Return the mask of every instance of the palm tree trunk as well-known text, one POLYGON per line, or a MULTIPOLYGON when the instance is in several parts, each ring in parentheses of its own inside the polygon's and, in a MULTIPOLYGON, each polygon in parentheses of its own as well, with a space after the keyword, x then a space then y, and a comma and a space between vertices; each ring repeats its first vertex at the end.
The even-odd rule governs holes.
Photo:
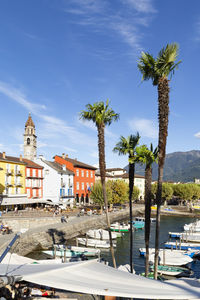
POLYGON ((134 180, 135 164, 133 163, 129 163, 129 212, 130 218, 129 216, 130 222, 130 270, 132 274, 133 272, 133 226, 132 209, 132 199, 134 184, 134 180))
POLYGON ((105 153, 105 149, 104 130, 104 125, 98 127, 98 139, 99 157, 99 163, 101 180, 103 193, 105 209, 106 215, 107 225, 109 233, 110 249, 113 263, 113 267, 116 268, 116 263, 114 254, 114 250, 112 238, 112 234, 110 228, 110 220, 108 210, 108 204, 106 190, 105 178, 106 172, 105 153))
POLYGON ((156 225, 155 249, 155 257, 154 274, 154 278, 157 279, 158 260, 159 250, 159 242, 160 220, 160 208, 162 201, 162 191, 163 173, 166 151, 166 146, 168 131, 168 126, 169 104, 169 82, 167 78, 162 76, 159 80, 158 85, 158 103, 159 109, 158 107, 159 127, 159 138, 158 147, 159 151, 158 156, 158 185, 156 199, 157 206, 156 225))
POLYGON ((146 250, 145 269, 145 275, 147 278, 149 271, 149 248, 150 232, 151 220, 150 222, 151 214, 151 191, 152 173, 152 168, 150 167, 146 167, 145 174, 145 242, 146 250))

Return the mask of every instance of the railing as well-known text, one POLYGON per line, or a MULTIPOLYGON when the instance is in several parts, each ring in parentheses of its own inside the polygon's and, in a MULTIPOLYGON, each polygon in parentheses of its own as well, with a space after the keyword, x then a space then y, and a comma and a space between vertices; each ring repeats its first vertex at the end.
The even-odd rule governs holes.
POLYGON ((13 175, 13 171, 11 170, 6 170, 6 175, 8 176, 12 176, 13 175))
POLYGON ((16 171, 15 175, 18 176, 22 176, 22 175, 21 171, 16 171))

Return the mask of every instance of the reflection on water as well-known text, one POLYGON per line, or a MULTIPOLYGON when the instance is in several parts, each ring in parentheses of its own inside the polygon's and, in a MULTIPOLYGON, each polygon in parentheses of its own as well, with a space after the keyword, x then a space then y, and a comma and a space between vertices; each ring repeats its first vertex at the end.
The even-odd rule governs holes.
MULTIPOLYGON (((179 217, 175 217, 161 216, 160 237, 160 246, 162 249, 164 244, 169 238, 168 232, 171 231, 178 232, 182 232, 184 224, 193 222, 196 220, 193 218, 179 217)), ((134 268, 137 274, 144 272, 145 259, 140 256, 138 248, 145 247, 144 238, 144 230, 134 231, 133 246, 133 260, 134 268)), ((115 256, 117 265, 125 264, 129 263, 129 234, 124 234, 123 238, 117 238, 117 246, 115 252, 115 256)), ((192 268, 194 272, 194 277, 200 278, 200 261, 192 263, 192 268)), ((155 223, 151 223, 151 230, 150 247, 155 247, 155 223)), ((109 252, 102 252, 102 256, 112 265, 112 260, 109 252)))
MULTIPOLYGON (((183 231, 183 224, 194 222, 196 220, 193 218, 165 216, 161 216, 160 235, 160 248, 163 248, 164 243, 169 239, 168 231, 180 232, 183 231)), ((144 238, 144 230, 139 230, 134 232, 133 247, 133 260, 134 268, 137 274, 144 272, 144 268, 145 262, 144 258, 139 255, 139 248, 145 247, 144 238)), ((129 264, 129 234, 125 233, 122 237, 117 239, 117 246, 115 250, 115 255, 117 266, 127 264, 129 264)), ((200 261, 192 262, 192 269, 194 273, 193 277, 200 278, 200 261)), ((35 251, 28 256, 35 259, 45 259, 50 257, 43 253, 35 251)), ((151 230, 150 247, 154 248, 155 238, 154 240, 155 234, 155 223, 151 223, 151 230)), ((112 265, 112 261, 110 253, 107 249, 106 251, 101 251, 101 257, 108 261, 110 265, 112 265)), ((70 246, 71 241, 69 241, 70 246)))

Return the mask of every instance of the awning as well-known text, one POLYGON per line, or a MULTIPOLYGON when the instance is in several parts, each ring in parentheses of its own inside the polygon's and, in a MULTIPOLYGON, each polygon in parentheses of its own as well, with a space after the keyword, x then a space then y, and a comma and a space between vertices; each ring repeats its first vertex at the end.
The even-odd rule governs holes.
POLYGON ((4 199, 4 196, 0 202, 1 205, 14 205, 27 204, 42 203, 46 203, 44 204, 48 203, 48 202, 42 199, 29 199, 25 197, 15 197, 17 198, 9 197, 5 197, 4 199))
POLYGON ((46 265, 44 264, 22 264, 14 265, 0 264, 0 275, 17 276, 22 276, 23 280, 37 284, 59 289, 81 293, 85 293, 95 295, 103 295, 143 299, 200 299, 200 282, 196 279, 186 279, 163 282, 161 282, 126 272, 118 270, 100 263, 95 260, 91 260, 89 261, 46 265))

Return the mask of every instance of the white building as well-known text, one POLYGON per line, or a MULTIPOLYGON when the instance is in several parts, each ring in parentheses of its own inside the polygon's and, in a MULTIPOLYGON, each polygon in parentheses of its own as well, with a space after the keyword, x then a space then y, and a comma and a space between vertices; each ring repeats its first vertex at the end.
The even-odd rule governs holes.
MULTIPOLYGON (((122 180, 126 182, 127 183, 129 183, 129 175, 126 171, 126 169, 118 168, 109 168, 111 169, 106 169, 106 176, 105 180, 107 181, 110 180, 122 180)), ((144 199, 145 189, 145 177, 141 175, 135 174, 134 179, 134 186, 138 187, 138 188, 140 191, 139 198, 144 199)), ((100 174, 99 170, 95 172, 95 180, 100 180, 100 174)))
POLYGON ((43 200, 50 201, 63 205, 63 207, 70 206, 72 207, 74 202, 73 188, 74 186, 74 173, 66 168, 65 164, 63 166, 55 162, 48 161, 44 159, 45 158, 41 156, 33 161, 44 167, 43 174, 44 174, 43 187, 43 200))

